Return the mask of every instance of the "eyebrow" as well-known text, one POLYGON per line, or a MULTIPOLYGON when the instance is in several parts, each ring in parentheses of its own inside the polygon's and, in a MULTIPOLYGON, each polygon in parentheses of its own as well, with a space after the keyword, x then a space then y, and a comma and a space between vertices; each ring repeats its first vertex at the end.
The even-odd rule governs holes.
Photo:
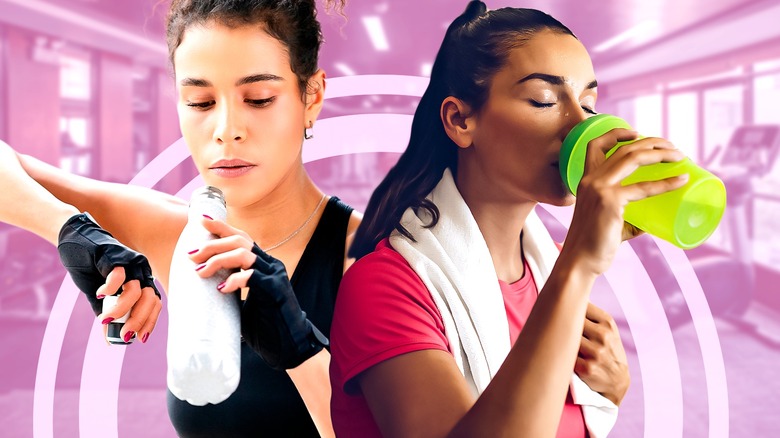
POLYGON ((260 74, 252 75, 242 78, 237 81, 235 85, 239 86, 259 82, 270 81, 274 81, 276 82, 285 80, 281 77, 273 74, 264 73, 266 74, 260 74))
MULTIPOLYGON (((271 81, 284 81, 284 78, 273 74, 264 73, 262 74, 257 74, 244 77, 235 82, 235 86, 239 86, 258 82, 271 81)), ((181 86, 204 87, 211 87, 212 83, 204 79, 194 78, 184 78, 180 83, 181 86)))
MULTIPOLYGON (((564 84, 566 81, 564 77, 541 73, 532 73, 519 80, 517 83, 519 84, 533 79, 538 79, 550 83, 550 84, 559 86, 564 84)), ((595 88, 599 85, 596 80, 594 80, 587 84, 586 89, 591 89, 595 88)))

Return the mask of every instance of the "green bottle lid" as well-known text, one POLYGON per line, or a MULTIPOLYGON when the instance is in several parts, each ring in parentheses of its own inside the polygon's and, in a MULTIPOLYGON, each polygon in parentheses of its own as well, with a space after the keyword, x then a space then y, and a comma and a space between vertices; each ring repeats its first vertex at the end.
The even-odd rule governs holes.
POLYGON ((605 114, 600 114, 589 118, 577 124, 564 139, 560 152, 559 169, 564 182, 571 192, 576 196, 577 187, 583 175, 588 142, 616 128, 633 129, 626 121, 616 116, 605 114))
MULTIPOLYGON (((649 181, 656 181, 684 174, 689 176, 688 182, 677 189, 628 203, 625 207, 623 215, 624 220, 640 229, 670 242, 685 250, 701 244, 712 234, 719 224, 726 206, 726 193, 724 183, 713 174, 695 164, 688 157, 675 162, 662 162, 641 166, 621 181, 623 185, 649 181)), ((577 124, 564 140, 560 152, 559 167, 562 178, 569 190, 576 195, 577 188, 583 176, 588 142, 616 128, 633 129, 626 121, 613 115, 601 114, 587 119, 577 124)), ((606 153, 607 158, 619 147, 633 141, 619 142, 606 153)))

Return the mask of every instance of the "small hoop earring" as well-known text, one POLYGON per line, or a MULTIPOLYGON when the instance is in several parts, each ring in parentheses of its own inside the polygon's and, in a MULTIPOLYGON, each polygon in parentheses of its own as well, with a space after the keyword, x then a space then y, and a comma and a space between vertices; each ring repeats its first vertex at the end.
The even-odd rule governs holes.
POLYGON ((313 128, 313 122, 309 120, 309 124, 308 128, 304 128, 304 139, 308 140, 313 138, 314 137, 313 133, 310 133, 309 130, 313 128))

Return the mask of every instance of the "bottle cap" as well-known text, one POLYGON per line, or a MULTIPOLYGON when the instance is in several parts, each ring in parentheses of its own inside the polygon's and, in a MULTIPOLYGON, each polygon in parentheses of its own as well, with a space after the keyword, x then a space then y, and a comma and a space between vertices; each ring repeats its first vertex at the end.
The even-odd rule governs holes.
POLYGON ((224 206, 225 203, 224 196, 222 191, 216 187, 212 186, 204 186, 193 190, 191 197, 191 203, 196 200, 201 198, 205 196, 206 198, 219 200, 224 206))

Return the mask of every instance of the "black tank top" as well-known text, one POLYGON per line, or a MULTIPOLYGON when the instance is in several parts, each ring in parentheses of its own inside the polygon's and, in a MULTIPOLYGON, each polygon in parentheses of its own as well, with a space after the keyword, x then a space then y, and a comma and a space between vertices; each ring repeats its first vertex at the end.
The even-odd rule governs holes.
MULTIPOLYGON (((185 438, 216 437, 319 437, 318 432, 296 388, 286 372, 273 370, 252 350, 242 341, 241 350, 241 379, 237 389, 228 399, 218 405, 194 406, 178 399, 168 391, 167 400, 169 416, 178 435, 185 438)), ((327 204, 322 216, 291 278, 291 283, 300 305, 314 325, 329 337, 336 295, 343 271, 346 233, 352 209, 333 196, 327 204)))

